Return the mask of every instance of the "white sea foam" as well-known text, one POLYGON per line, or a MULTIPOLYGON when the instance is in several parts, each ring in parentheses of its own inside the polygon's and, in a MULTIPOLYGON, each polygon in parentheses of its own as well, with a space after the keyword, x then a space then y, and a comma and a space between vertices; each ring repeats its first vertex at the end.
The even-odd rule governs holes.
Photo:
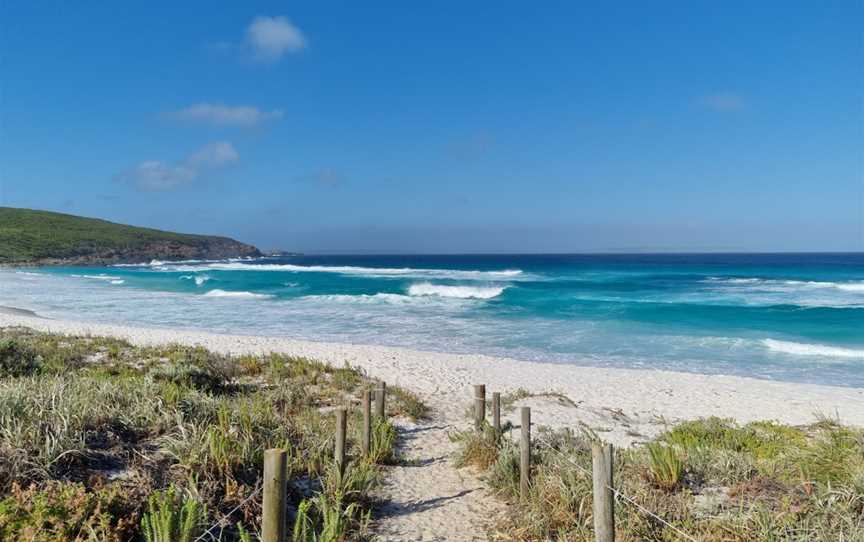
POLYGON ((817 344, 799 343, 795 342, 770 339, 765 339, 761 342, 771 351, 797 355, 848 358, 860 359, 864 360, 864 350, 854 349, 817 344))
POLYGON ((864 282, 859 283, 851 283, 839 284, 835 286, 840 290, 858 293, 864 293, 864 282))
POLYGON ((823 307, 852 308, 864 306, 864 281, 812 281, 785 279, 751 278, 736 277, 732 278, 716 277, 709 277, 707 281, 713 286, 708 290, 723 296, 721 300, 731 296, 737 301, 751 305, 771 305, 788 304, 806 307, 823 307))
POLYGON ((213 289, 204 294, 205 297, 230 298, 260 299, 266 299, 272 297, 272 296, 266 294, 262 294, 245 291, 227 291, 219 289, 213 289))
POLYGON ((372 294, 374 295, 364 294, 353 295, 343 294, 330 294, 305 296, 299 299, 306 301, 319 301, 355 304, 353 303, 368 304, 384 303, 391 304, 408 304, 415 303, 416 299, 406 295, 387 293, 372 294))
POLYGON ((83 278, 99 280, 107 281, 112 282, 116 280, 120 280, 120 278, 118 277, 105 274, 91 275, 85 275, 73 274, 72 277, 79 278, 83 278))
POLYGON ((199 286, 203 285, 205 282, 209 281, 211 277, 207 275, 181 275, 179 278, 182 280, 194 280, 195 284, 199 286))
POLYGON ((417 284, 412 284, 408 289, 409 296, 433 296, 464 299, 490 299, 498 296, 506 290, 506 286, 482 287, 464 286, 439 285, 428 283, 421 283, 417 284))
POLYGON ((163 263, 153 261, 150 266, 153 270, 175 272, 191 272, 207 270, 230 271, 262 271, 286 272, 333 273, 347 275, 359 275, 373 277, 413 277, 442 278, 472 280, 507 280, 518 279, 523 273, 521 269, 494 270, 485 271, 475 270, 439 269, 411 268, 383 268, 355 266, 329 266, 282 264, 254 264, 239 262, 225 262, 205 263, 198 265, 178 265, 186 262, 163 263))
POLYGON ((125 282, 125 280, 121 279, 117 279, 113 280, 109 280, 110 284, 117 285, 124 284, 125 282))
POLYGON ((864 293, 864 281, 839 281, 835 282, 823 281, 784 280, 776 279, 750 278, 733 278, 709 277, 709 281, 729 284, 742 285, 746 284, 751 285, 757 285, 761 288, 768 289, 781 289, 785 291, 791 290, 824 289, 836 289, 849 292, 864 293))

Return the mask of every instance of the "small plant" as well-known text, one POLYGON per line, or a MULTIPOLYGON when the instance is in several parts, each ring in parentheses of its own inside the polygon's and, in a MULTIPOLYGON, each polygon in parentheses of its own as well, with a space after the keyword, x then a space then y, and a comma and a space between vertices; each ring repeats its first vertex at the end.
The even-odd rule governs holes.
POLYGON ((671 491, 677 488, 680 484, 683 478, 684 466, 683 462, 673 447, 656 443, 649 443, 646 447, 650 458, 649 465, 650 476, 654 484, 658 487, 667 491, 671 491))
POLYGON ((141 527, 145 542, 191 542, 200 535, 207 516, 206 508, 199 500, 185 496, 174 486, 170 486, 167 490, 155 492, 148 500, 148 510, 143 517, 141 527))
POLYGON ((236 526, 237 526, 237 533, 239 538, 239 542, 253 542, 253 535, 248 532, 244 527, 242 523, 238 522, 236 526))
POLYGON ((388 394, 395 399, 394 403, 393 414, 406 416, 415 421, 427 418, 429 414, 428 406, 424 403, 413 393, 398 386, 392 386, 388 388, 388 394))
POLYGON ((373 425, 369 450, 369 461, 375 464, 385 464, 393 462, 396 458, 395 455, 395 444, 397 436, 396 428, 390 422, 380 419, 376 419, 373 425))
POLYGON ((495 463, 498 458, 500 437, 491 426, 485 425, 480 433, 474 430, 467 430, 449 435, 452 441, 461 443, 460 451, 456 459, 456 465, 460 467, 470 465, 485 470, 495 463))

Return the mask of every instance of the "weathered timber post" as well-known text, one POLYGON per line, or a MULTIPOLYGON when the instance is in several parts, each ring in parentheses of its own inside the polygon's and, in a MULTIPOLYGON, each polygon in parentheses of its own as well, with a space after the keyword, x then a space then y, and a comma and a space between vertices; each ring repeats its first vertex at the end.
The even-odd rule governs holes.
POLYGON ((595 539, 598 542, 614 542, 615 538, 613 486, 613 449, 611 444, 602 444, 598 442, 592 445, 593 474, 593 504, 595 539))
POLYGON ((485 385, 474 385, 474 423, 476 431, 481 431, 485 420, 485 385))
POLYGON ((500 435, 501 431, 500 408, 500 392, 493 392, 492 397, 492 406, 493 428, 496 435, 500 435))
POLYGON ((363 413, 362 442, 362 453, 366 456, 369 454, 371 445, 371 400, 372 392, 366 389, 363 393, 362 405, 363 413))
POLYGON ((267 449, 264 456, 263 493, 261 542, 285 542, 286 526, 287 468, 287 451, 280 449, 267 449))
POLYGON ((521 407, 521 430, 520 453, 520 498, 524 500, 528 495, 530 484, 531 443, 531 439, 530 435, 531 431, 531 415, 530 407, 521 407))
POLYGON ((375 398, 376 416, 382 420, 386 419, 385 418, 385 411, 386 389, 386 382, 382 381, 379 381, 379 385, 376 391, 375 398))
POLYGON ((340 474, 344 473, 345 459, 347 419, 347 412, 344 407, 336 409, 336 435, 335 442, 334 459, 340 474))

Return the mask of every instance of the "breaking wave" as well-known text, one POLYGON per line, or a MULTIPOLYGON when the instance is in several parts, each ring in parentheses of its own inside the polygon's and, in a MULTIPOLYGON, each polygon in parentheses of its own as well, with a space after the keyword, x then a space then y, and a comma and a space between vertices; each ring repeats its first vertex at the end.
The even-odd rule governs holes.
POLYGON ((860 359, 864 360, 864 350, 860 350, 847 348, 816 344, 800 343, 795 342, 770 339, 764 339, 762 342, 769 350, 788 354, 799 355, 831 357, 860 359))
POLYGON ((819 281, 785 280, 753 278, 735 278, 709 277, 708 280, 713 283, 721 283, 739 285, 757 285, 764 288, 788 290, 797 289, 835 289, 849 292, 864 293, 864 281, 847 281, 841 282, 819 281))
POLYGON ((179 277, 182 280, 194 280, 195 284, 198 286, 204 285, 203 284, 208 281, 212 278, 207 275, 183 275, 179 277))
POLYGON ((245 291, 227 291, 219 289, 213 289, 204 294, 204 297, 231 298, 260 299, 266 299, 272 297, 272 296, 266 294, 262 294, 245 291))
POLYGON ((486 287, 464 286, 437 285, 429 283, 422 283, 418 284, 412 284, 408 289, 409 296, 433 296, 464 299, 490 299, 501 295, 507 287, 505 286, 486 287))
POLYGON ((191 272, 208 270, 227 271, 265 271, 303 273, 332 273, 346 275, 356 275, 372 277, 414 277, 437 278, 471 280, 505 280, 516 279, 523 275, 523 271, 519 269, 495 270, 483 271, 475 270, 437 269, 413 268, 408 267, 400 268, 384 268, 353 266, 333 266, 281 264, 255 264, 240 262, 224 262, 204 263, 197 265, 180 265, 188 262, 168 262, 154 261, 146 266, 158 271, 174 271, 191 272))

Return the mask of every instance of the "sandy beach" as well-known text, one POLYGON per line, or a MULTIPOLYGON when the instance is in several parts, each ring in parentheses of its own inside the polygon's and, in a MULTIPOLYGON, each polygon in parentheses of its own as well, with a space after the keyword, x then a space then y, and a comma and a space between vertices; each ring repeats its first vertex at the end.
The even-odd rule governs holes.
MULTIPOLYGON (((23 326, 42 331, 81 335, 106 335, 125 339, 136 345, 175 343, 198 345, 226 354, 278 352, 314 358, 334 364, 358 366, 372 376, 416 391, 432 409, 431 419, 418 423, 398 419, 403 454, 414 461, 409 465, 391 467, 380 494, 385 504, 374 527, 381 540, 485 540, 488 527, 493 525, 505 508, 471 471, 454 468, 451 461, 456 447, 447 434, 470 426, 465 414, 472 401, 472 385, 483 383, 489 392, 511 393, 519 389, 533 395, 513 404, 531 406, 534 424, 556 428, 588 426, 606 440, 625 447, 651 438, 676 421, 708 416, 730 417, 739 421, 770 420, 794 424, 813 422, 818 416, 829 416, 851 425, 864 425, 864 389, 836 387, 652 370, 595 368, 531 362, 477 355, 457 355, 366 345, 305 342, 271 337, 213 334, 203 332, 97 324, 41 318, 27 310, 6 308, 0 310, 0 326, 23 326)), ((515 423, 516 409, 512 408, 502 414, 515 423)))
POLYGON ((370 345, 307 342, 272 337, 214 334, 194 331, 109 325, 40 318, 19 309, 5 309, 0 315, 0 326, 25 326, 38 330, 69 334, 105 335, 123 338, 137 345, 173 343, 200 345, 224 354, 262 353, 277 352, 313 358, 337 365, 347 364, 361 368, 371 376, 411 389, 426 399, 433 408, 455 421, 463 418, 475 384, 486 384, 488 392, 499 391, 503 394, 522 389, 534 394, 556 393, 572 401, 562 401, 556 397, 533 397, 520 402, 533 406, 536 423, 553 427, 587 425, 602 432, 608 440, 621 446, 640 439, 633 434, 649 437, 657 434, 667 424, 686 419, 710 416, 730 417, 739 421, 770 420, 793 424, 811 423, 817 416, 829 416, 851 425, 864 425, 864 389, 784 382, 748 378, 640 369, 598 368, 524 361, 480 355, 458 355, 370 345))

